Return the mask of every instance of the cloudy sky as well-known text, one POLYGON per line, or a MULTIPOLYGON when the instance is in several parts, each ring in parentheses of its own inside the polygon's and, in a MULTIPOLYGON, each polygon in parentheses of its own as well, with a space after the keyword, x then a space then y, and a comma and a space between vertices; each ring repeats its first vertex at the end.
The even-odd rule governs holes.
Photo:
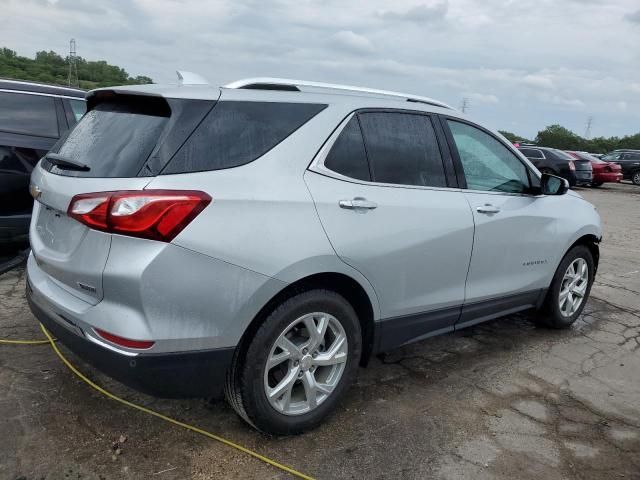
POLYGON ((470 115, 493 127, 532 137, 547 124, 559 123, 583 135, 588 117, 593 117, 592 135, 622 135, 640 132, 640 0, 429 0, 361 1, 263 0, 0 0, 1 44, 31 57, 39 50, 53 50, 65 55, 70 37, 76 38, 78 54, 87 59, 102 59, 125 68, 132 75, 149 75, 158 83, 175 81, 175 69, 199 72, 213 84, 220 85, 236 79, 257 76, 291 77, 404 91, 436 98, 457 107, 467 97, 470 115))

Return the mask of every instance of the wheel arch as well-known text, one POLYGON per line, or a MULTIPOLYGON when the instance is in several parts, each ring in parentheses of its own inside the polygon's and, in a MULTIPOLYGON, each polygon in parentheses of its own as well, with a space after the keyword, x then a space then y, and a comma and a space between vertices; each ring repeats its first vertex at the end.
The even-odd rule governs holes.
POLYGON ((573 242, 567 250, 564 255, 577 245, 583 245, 587 247, 590 251, 593 257, 595 270, 594 275, 597 271, 600 257, 599 244, 601 240, 601 237, 599 237, 594 234, 586 234, 581 236, 573 242))
POLYGON ((251 338, 270 313, 281 303, 292 296, 314 289, 324 289, 333 291, 343 296, 353 307, 358 317, 362 333, 362 352, 360 364, 366 366, 373 350, 375 322, 377 315, 377 298, 371 299, 371 293, 363 285, 351 276, 341 272, 330 271, 314 273, 298 279, 290 283, 273 296, 258 312, 245 330, 238 344, 238 350, 241 352, 245 351, 251 338))

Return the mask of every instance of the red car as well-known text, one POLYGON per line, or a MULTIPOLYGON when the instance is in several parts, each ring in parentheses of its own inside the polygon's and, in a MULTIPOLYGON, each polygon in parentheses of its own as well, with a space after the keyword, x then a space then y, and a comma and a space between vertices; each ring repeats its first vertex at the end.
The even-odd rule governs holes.
POLYGON ((615 163, 604 161, 586 152, 567 151, 568 154, 577 159, 588 160, 591 162, 593 171, 593 178, 591 186, 598 187, 607 182, 620 182, 623 177, 621 166, 615 163))

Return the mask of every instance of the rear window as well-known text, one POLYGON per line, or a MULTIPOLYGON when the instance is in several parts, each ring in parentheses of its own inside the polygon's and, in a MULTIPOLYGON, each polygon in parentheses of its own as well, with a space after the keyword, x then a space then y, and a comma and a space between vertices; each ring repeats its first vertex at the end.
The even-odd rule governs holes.
POLYGON ((54 98, 49 96, 30 94, 0 92, 0 130, 13 133, 57 138, 59 134, 54 98))
MULTIPOLYGON (((105 103, 101 103, 85 114, 60 146, 57 153, 63 157, 80 162, 90 167, 90 171, 82 171, 63 169, 52 165, 45 161, 42 165, 53 173, 70 176, 97 177, 136 177, 154 148, 163 129, 170 115, 170 109, 163 99, 149 98, 123 97, 105 103)), ((51 151, 57 151, 55 146, 51 151)))
POLYGON ((567 153, 561 150, 555 149, 551 149, 555 155, 561 159, 566 160, 574 160, 574 157, 573 157, 567 153))
POLYGON ((540 150, 534 149, 519 148, 522 154, 526 156, 527 158, 542 159, 544 158, 544 156, 540 150))
POLYGON ((249 163, 260 157, 273 148, 326 107, 326 105, 299 103, 221 101, 215 106, 165 168, 162 174, 172 174, 214 170, 236 167, 249 163))

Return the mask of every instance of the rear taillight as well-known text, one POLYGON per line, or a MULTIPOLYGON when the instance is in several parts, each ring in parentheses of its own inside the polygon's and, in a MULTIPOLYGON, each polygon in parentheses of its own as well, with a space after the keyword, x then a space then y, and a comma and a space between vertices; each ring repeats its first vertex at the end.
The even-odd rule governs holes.
POLYGON ((102 338, 108 341, 117 345, 129 348, 140 349, 148 349, 152 347, 155 343, 154 341, 142 340, 134 340, 118 336, 105 331, 100 329, 94 328, 94 331, 102 338))
POLYGON ((91 228, 107 232, 167 242, 173 240, 212 200, 210 196, 203 192, 197 191, 153 190, 101 192, 76 195, 72 199, 68 209, 68 215, 91 228))
POLYGON ((576 169, 574 161, 570 160, 571 161, 568 161, 569 168, 571 171, 575 171, 576 169))

